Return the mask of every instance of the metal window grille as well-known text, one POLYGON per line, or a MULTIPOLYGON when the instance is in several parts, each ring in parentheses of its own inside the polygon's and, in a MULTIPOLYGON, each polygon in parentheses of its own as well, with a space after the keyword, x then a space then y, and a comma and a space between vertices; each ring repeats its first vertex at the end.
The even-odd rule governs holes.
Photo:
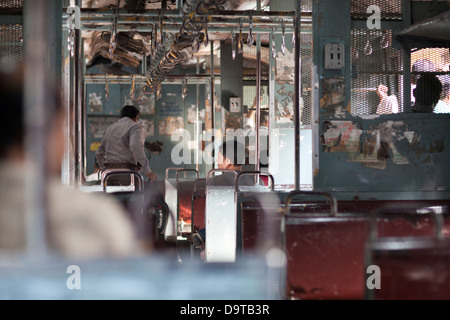
POLYGON ((19 9, 23 7, 23 0, 0 0, 0 8, 10 8, 19 9))
POLYGON ((401 49, 392 48, 392 30, 386 30, 352 29, 351 34, 352 52, 351 56, 352 72, 351 109, 352 114, 371 114, 375 113, 380 100, 377 93, 377 89, 380 84, 387 86, 389 90, 388 95, 396 95, 399 107, 399 112, 403 112, 403 57, 401 49))
POLYGON ((351 15, 352 19, 367 19, 372 15, 372 11, 367 13, 369 6, 374 5, 378 6, 380 8, 381 20, 393 20, 402 21, 402 0, 388 0, 390 1, 382 0, 351 0, 351 15))
POLYGON ((301 3, 301 10, 303 13, 312 12, 313 7, 312 2, 312 0, 303 0, 301 3))
MULTIPOLYGON (((445 98, 448 93, 450 74, 450 48, 423 48, 417 50, 415 49, 411 51, 411 105, 414 105, 416 98, 414 94, 414 90, 420 77, 425 74, 431 74, 436 76, 441 82, 442 86, 440 96, 441 99, 445 98)), ((434 92, 436 85, 431 84, 429 92, 434 92)))
POLYGON ((16 63, 22 60, 23 56, 23 29, 22 25, 16 24, 12 25, 8 24, 6 25, 0 25, 0 64, 9 64, 16 63))
POLYGON ((312 32, 302 32, 300 39, 300 47, 301 69, 301 94, 302 100, 301 121, 302 126, 310 126, 312 123, 312 57, 312 45, 313 37, 312 32))

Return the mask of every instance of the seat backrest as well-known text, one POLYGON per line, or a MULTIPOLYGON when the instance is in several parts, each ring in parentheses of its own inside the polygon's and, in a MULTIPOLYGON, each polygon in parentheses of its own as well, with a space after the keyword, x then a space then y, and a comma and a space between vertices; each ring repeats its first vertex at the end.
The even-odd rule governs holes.
POLYGON ((205 217, 206 195, 206 179, 197 179, 194 184, 194 188, 192 194, 192 206, 191 211, 192 215, 191 222, 192 228, 192 232, 197 232, 197 231, 205 228, 205 217))
POLYGON ((206 237, 205 242, 206 262, 235 262, 236 256, 236 235, 237 221, 235 207, 235 195, 234 182, 237 176, 237 172, 233 170, 227 170, 213 169, 208 174, 206 178, 206 208, 205 212, 206 220, 206 237), (213 177, 219 172, 225 175, 219 179, 213 177))
MULTIPOLYGON (((370 276, 367 271, 370 265, 380 265, 382 277, 389 277, 397 272, 386 270, 393 270, 402 266, 401 255, 417 255, 418 251, 407 251, 397 256, 398 250, 389 252, 381 251, 382 246, 368 246, 375 225, 380 242, 387 243, 386 235, 393 239, 403 239, 413 236, 416 242, 421 238, 426 241, 434 237, 433 220, 420 213, 424 206, 432 207, 449 208, 445 203, 434 201, 419 202, 379 201, 348 201, 338 202, 338 209, 335 215, 330 214, 329 209, 324 201, 318 201, 307 198, 303 201, 292 201, 284 222, 285 248, 288 255, 287 278, 287 297, 294 299, 364 299, 368 297, 366 277, 370 276), (389 210, 388 214, 379 215, 380 209, 389 210), (401 205, 409 204, 407 208, 401 205)), ((385 284, 386 289, 403 285, 388 278, 382 278, 381 282, 385 284)), ((404 247, 405 242, 393 242, 391 249, 404 247)), ((388 295, 376 289, 377 298, 382 294, 384 299, 388 295)), ((408 264, 405 263, 401 272, 406 273, 408 264)))
POLYGON ((285 218, 284 224, 285 240, 285 247, 288 259, 286 293, 289 299, 311 300, 316 299, 343 299, 347 300, 364 299, 364 245, 369 233, 369 223, 367 218, 355 215, 333 217, 289 216, 285 218))
POLYGON ((366 267, 373 266, 377 268, 373 273, 367 277, 366 298, 378 300, 438 300, 449 299, 450 295, 450 238, 445 236, 449 225, 449 215, 448 206, 421 206, 416 208, 416 212, 412 212, 410 207, 403 209, 399 208, 381 213, 379 220, 385 222, 387 216, 398 225, 400 220, 402 226, 407 232, 401 229, 400 234, 394 234, 393 230, 379 232, 381 227, 380 222, 372 223, 372 232, 366 247, 366 267))
POLYGON ((144 183, 142 175, 138 172, 125 168, 113 168, 109 169, 101 170, 101 183, 104 192, 107 192, 109 187, 107 181, 113 177, 123 177, 130 176, 130 186, 121 186, 117 188, 111 188, 113 193, 114 191, 121 192, 133 192, 137 189, 139 191, 144 191, 144 183))
POLYGON ((379 274, 368 274, 367 281, 373 285, 373 287, 367 287, 367 299, 382 300, 448 300, 450 297, 450 239, 446 238, 441 240, 424 237, 410 237, 408 238, 403 237, 399 238, 381 238, 372 244, 370 250, 370 259, 366 265, 377 266, 379 274), (375 287, 377 280, 379 287, 375 287), (372 279, 368 277, 379 276, 372 279))

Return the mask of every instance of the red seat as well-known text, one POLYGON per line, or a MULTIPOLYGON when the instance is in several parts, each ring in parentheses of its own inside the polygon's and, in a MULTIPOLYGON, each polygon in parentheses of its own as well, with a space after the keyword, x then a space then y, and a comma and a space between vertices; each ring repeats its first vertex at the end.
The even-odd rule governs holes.
POLYGON ((367 219, 356 216, 340 217, 336 218, 332 217, 313 218, 299 217, 287 217, 285 228, 285 246, 287 254, 287 297, 291 299, 363 299, 365 291, 364 284, 364 245, 369 233, 369 223, 367 219))

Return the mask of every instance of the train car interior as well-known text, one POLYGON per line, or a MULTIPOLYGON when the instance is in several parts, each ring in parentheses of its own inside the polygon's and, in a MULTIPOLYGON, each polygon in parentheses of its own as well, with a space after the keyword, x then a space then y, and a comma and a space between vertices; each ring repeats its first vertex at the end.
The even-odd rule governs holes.
MULTIPOLYGON (((0 200, 0 257, 0 299, 325 300, 450 300, 450 0, 61 0, 0 0, 0 71, 9 72, 23 66, 24 149, 30 163, 24 168, 23 220, 20 228, 11 222, 7 196, 0 200), (56 140, 46 141, 52 107, 56 107, 46 86, 55 81, 64 115, 61 127, 64 144, 56 178, 61 188, 88 197, 102 197, 122 210, 140 249, 139 254, 119 258, 105 254, 84 259, 63 255, 53 241, 64 243, 64 234, 55 237, 49 186, 45 169, 52 156, 43 151, 55 148, 56 140), (137 106, 145 155, 157 179, 152 181, 141 171, 125 167, 98 168, 97 156, 107 129, 120 119, 123 106, 137 106), (234 151, 235 166, 224 168, 225 146, 229 141, 243 147, 234 151), (19 249, 7 242, 15 227, 24 234, 24 244, 19 249), (68 290, 77 285, 76 275, 82 274, 83 290, 68 290)), ((82 219, 73 218, 71 228, 81 228, 87 243, 91 236, 82 219)), ((11 184, 0 161, 1 190, 8 190, 11 184)), ((95 207, 83 209, 86 216, 98 216, 95 207)), ((75 196, 64 204, 70 207, 78 206, 75 196)), ((104 225, 115 224, 103 213, 104 225)), ((93 244, 107 228, 92 237, 93 244)), ((116 241, 122 239, 118 225, 116 241)))

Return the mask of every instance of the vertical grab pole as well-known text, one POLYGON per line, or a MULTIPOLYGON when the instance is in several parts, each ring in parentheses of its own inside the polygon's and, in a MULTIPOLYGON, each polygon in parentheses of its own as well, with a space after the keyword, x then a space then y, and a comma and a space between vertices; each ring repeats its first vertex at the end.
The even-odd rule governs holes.
MULTIPOLYGON (((261 36, 258 32, 257 37, 257 63, 256 86, 256 122, 255 120, 256 126, 256 152, 255 171, 260 171, 260 105, 261 79, 261 36)), ((257 2, 257 7, 258 13, 261 9, 261 1, 259 0, 257 2)))
MULTIPOLYGON (((82 48, 81 29, 75 29, 74 50, 74 55, 73 59, 74 67, 74 83, 73 81, 74 98, 75 138, 74 148, 76 157, 75 162, 75 186, 77 187, 82 184, 83 164, 83 136, 82 129, 83 131, 82 88, 82 71, 81 52, 82 48)), ((75 0, 76 5, 80 6, 80 0, 75 0)))
POLYGON ((300 69, 301 65, 300 56, 300 34, 301 12, 301 0, 296 1, 295 26, 295 46, 294 50, 295 64, 295 86, 294 109, 294 119, 295 151, 295 189, 296 191, 300 190, 300 120, 299 116, 300 112, 300 98, 301 88, 300 69))
MULTIPOLYGON (((210 44, 211 45, 210 52, 211 75, 210 84, 210 91, 211 115, 212 143, 214 147, 215 141, 215 113, 214 98, 215 92, 214 88, 215 84, 214 61, 214 41, 211 41, 210 44)), ((214 163, 214 157, 212 157, 212 168, 213 170, 215 166, 214 163)))
POLYGON ((48 13, 47 9, 52 7, 55 2, 48 0, 24 1, 24 21, 25 39, 24 68, 24 118, 25 138, 26 172, 27 181, 25 188, 26 228, 27 243, 26 252, 27 258, 34 261, 43 260, 50 255, 46 240, 47 231, 46 226, 47 206, 47 153, 46 129, 49 124, 51 113, 56 107, 55 102, 52 98, 51 89, 48 85, 51 79, 49 67, 46 62, 48 57, 49 24, 47 19, 48 13))

